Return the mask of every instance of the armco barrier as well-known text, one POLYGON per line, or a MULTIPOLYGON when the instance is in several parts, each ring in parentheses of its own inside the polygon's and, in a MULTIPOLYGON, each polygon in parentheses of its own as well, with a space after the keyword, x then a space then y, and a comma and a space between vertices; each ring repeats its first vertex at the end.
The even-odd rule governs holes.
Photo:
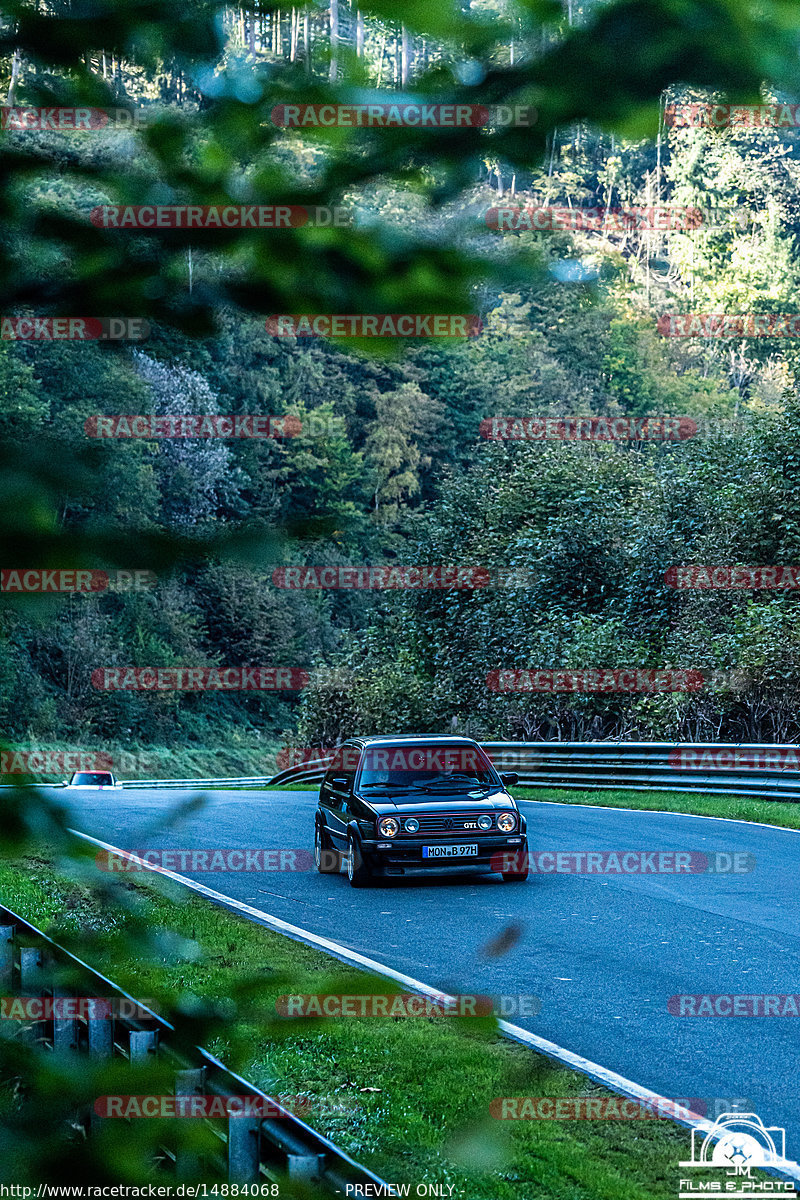
MULTIPOLYGON (((226 1151, 221 1164, 209 1164, 211 1174, 237 1184, 275 1182, 287 1177, 306 1180, 323 1196, 386 1194, 388 1185, 259 1089, 231 1071, 203 1048, 195 1047, 190 1060, 170 1046, 174 1027, 8 908, 0 904, 0 979, 5 996, 40 995, 67 997, 74 989, 71 982, 80 980, 80 996, 124 999, 135 1016, 107 1016, 87 1019, 59 1017, 35 1023, 35 1042, 53 1054, 80 1053, 121 1062, 139 1063, 153 1053, 169 1062, 176 1096, 251 1097, 261 1101, 270 1114, 279 1109, 283 1115, 212 1117, 226 1151), (70 989, 58 985, 59 969, 70 971, 70 989)), ((88 1138, 97 1126, 93 1118, 78 1118, 88 1138)), ((180 1163, 175 1164, 180 1179, 180 1163)))
MULTIPOLYGON (((597 790, 671 791, 749 796, 788 801, 800 801, 800 769, 781 762, 793 751, 800 765, 800 745, 756 744, 747 743, 597 742, 488 742, 481 745, 500 771, 517 771, 521 785, 528 787, 597 790), (754 765, 725 766, 719 761, 728 753, 731 762, 744 751, 754 765), (694 753, 699 766, 676 766, 676 760, 694 753)), ((327 759, 316 759, 269 776, 202 779, 121 781, 122 788, 165 789, 240 788, 269 786, 305 782, 311 785, 321 782, 328 765, 327 759)))
POLYGON ((793 750, 800 763, 800 746, 770 744, 726 743, 549 742, 535 743, 483 742, 483 747, 499 770, 518 771, 522 785, 535 787, 592 790, 656 790, 748 796, 796 801, 800 800, 800 769, 789 769, 778 764, 793 750), (744 751, 755 764, 761 758, 763 766, 724 766, 724 761, 734 762, 744 751), (691 759, 692 754, 699 765, 679 767, 676 763, 681 757, 691 759))
MULTIPOLYGON (((489 742, 481 744, 499 771, 517 771, 520 784, 529 787, 592 790, 677 791, 691 793, 710 793, 800 801, 800 769, 787 768, 778 762, 793 750, 800 764, 800 746, 790 745, 735 743, 565 742, 516 743, 512 742, 489 742), (743 750, 755 763, 762 758, 765 766, 731 767, 717 764, 727 751, 732 762, 743 750), (690 756, 693 751, 699 767, 677 767, 676 759, 690 756), (703 757, 714 761, 703 765, 703 757)), ((299 782, 315 783, 321 780, 327 766, 323 759, 279 772, 269 781, 271 785, 299 782)))

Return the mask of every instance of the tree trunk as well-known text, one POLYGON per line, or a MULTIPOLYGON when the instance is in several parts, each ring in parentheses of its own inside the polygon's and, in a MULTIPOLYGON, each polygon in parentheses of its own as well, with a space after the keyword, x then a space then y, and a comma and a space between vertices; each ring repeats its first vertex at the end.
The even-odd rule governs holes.
POLYGON ((400 81, 402 87, 406 87, 409 79, 410 55, 410 41, 406 25, 401 25, 401 76, 400 81))
POLYGON ((308 8, 305 8, 303 18, 303 50, 306 75, 311 73, 311 46, 310 23, 310 16, 308 8))
POLYGON ((378 57, 378 63, 377 88, 381 88, 383 73, 383 65, 386 40, 386 36, 384 32, 381 37, 380 47, 378 57))
POLYGON ((15 103, 17 83, 20 71, 21 61, 20 50, 16 48, 13 55, 11 77, 6 102, 9 107, 13 107, 15 103))
POLYGON ((290 62, 295 64, 297 56, 298 37, 299 31, 299 14, 297 8, 293 6, 291 10, 290 39, 290 62))
POLYGON ((365 32, 364 23, 364 17, 362 11, 358 8, 356 16, 356 55, 358 58, 363 57, 364 49, 365 32))
POLYGON ((338 75, 339 18, 339 0, 330 0, 330 60, 329 79, 332 83, 336 82, 338 75))

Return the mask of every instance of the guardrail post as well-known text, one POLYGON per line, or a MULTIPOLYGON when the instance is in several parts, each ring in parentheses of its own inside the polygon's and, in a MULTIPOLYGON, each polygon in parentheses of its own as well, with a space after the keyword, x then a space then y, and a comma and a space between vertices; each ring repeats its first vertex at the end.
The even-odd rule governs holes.
MULTIPOLYGON (((42 989, 41 967, 42 963, 42 952, 39 948, 22 946, 20 950, 20 992, 22 996, 40 994, 42 989)), ((24 1025, 21 1031, 21 1039, 28 1044, 35 1044, 39 1039, 40 1021, 32 1021, 28 1024, 24 1025)))
POLYGON ((158 1046, 158 1030, 130 1030, 129 1053, 131 1062, 140 1062, 145 1061, 150 1053, 156 1054, 158 1046))
POLYGON ((14 946, 13 940, 15 929, 13 925, 2 925, 0 929, 0 986, 5 994, 10 994, 13 986, 14 946))
MULTIPOLYGON (((77 1020, 73 1017, 61 1017, 55 1014, 54 1018, 53 1041, 53 1050, 58 1053, 69 1052, 77 1049, 77 1020)), ((54 988, 53 993, 54 1006, 63 999, 71 999, 63 989, 54 988)))
MULTIPOLYGON (((206 1069, 202 1067, 182 1070, 175 1073, 175 1093, 176 1097, 184 1096, 189 1097, 204 1095, 206 1069)), ((179 1140, 175 1158, 175 1166, 176 1176, 181 1179, 192 1178, 198 1173, 199 1159, 197 1154, 183 1149, 179 1140)))
POLYGON ((40 987, 41 983, 42 950, 36 947, 21 947, 20 952, 20 988, 24 992, 25 988, 33 986, 40 987))
POLYGON ((87 1019, 88 1049, 89 1056, 93 1058, 102 1058, 111 1057, 113 1052, 113 1017, 107 1001, 100 1002, 100 1015, 94 1015, 95 1001, 90 1001, 87 1019), (105 1011, 106 1015, 102 1015, 105 1011))
POLYGON ((228 1181, 239 1183, 257 1182, 260 1178, 260 1118, 249 1118, 230 1116, 228 1120, 228 1181))

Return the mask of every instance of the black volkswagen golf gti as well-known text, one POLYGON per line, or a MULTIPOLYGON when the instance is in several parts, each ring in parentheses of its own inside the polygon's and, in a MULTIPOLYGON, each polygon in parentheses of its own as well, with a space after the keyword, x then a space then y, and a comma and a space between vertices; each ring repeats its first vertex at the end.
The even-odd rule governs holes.
POLYGON ((374 879, 432 874, 500 873, 506 882, 526 880, 528 872, 526 821, 506 789, 518 781, 515 773, 499 775, 485 753, 473 740, 454 737, 373 736, 352 739, 338 749, 322 783, 315 821, 315 862, 320 873, 337 873, 345 862, 351 887, 367 887, 374 879))

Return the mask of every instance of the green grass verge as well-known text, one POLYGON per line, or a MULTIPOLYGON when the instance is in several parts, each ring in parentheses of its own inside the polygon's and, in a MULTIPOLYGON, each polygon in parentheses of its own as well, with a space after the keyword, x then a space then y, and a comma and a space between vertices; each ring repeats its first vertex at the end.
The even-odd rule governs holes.
MULTIPOLYGON (((275 757, 281 745, 279 738, 258 737, 250 731, 243 733, 233 727, 223 730, 211 731, 201 744, 187 743, 175 746, 150 746, 132 742, 123 743, 90 739, 82 746, 47 742, 3 744, 3 750, 22 752, 94 755, 105 754, 111 761, 108 767, 118 778, 127 780, 146 779, 218 778, 245 776, 271 776, 279 770, 275 757)), ((67 769, 37 775, 43 783, 52 784, 67 778, 71 772, 67 769)), ((14 783, 15 775, 0 775, 0 783, 14 783)))
POLYGON ((582 790, 546 788, 514 787, 511 792, 516 799, 580 805, 598 805, 639 810, 691 814, 757 822, 793 829, 800 829, 800 804, 739 796, 724 796, 676 792, 613 790, 582 790))
POLYGON ((309 1122, 391 1183, 432 1183, 452 1185, 454 1199, 489 1200, 673 1200, 678 1191, 679 1163, 689 1149, 689 1131, 666 1119, 577 1121, 497 1120, 488 1113, 491 1100, 503 1096, 610 1097, 610 1093, 580 1075, 498 1035, 494 1022, 435 1017, 377 1018, 275 1022, 273 997, 286 993, 395 991, 391 984, 345 966, 318 951, 248 921, 158 877, 114 879, 120 903, 93 893, 91 871, 80 879, 66 861, 43 853, 16 863, 0 861, 1 901, 63 943, 91 935, 91 964, 141 1000, 153 998, 166 1009, 193 996, 224 1003, 245 981, 260 978, 266 990, 255 1009, 231 1018, 224 1035, 207 1048, 271 1093, 309 1096, 309 1122), (154 954, 132 954, 128 927, 135 924, 137 909, 160 950, 154 954))

